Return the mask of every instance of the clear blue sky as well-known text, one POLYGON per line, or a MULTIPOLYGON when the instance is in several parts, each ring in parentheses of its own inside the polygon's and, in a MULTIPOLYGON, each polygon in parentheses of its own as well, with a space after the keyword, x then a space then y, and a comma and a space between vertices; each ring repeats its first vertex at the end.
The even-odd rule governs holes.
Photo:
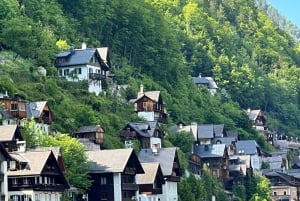
POLYGON ((268 4, 269 3, 275 8, 283 15, 293 23, 297 25, 298 28, 300 28, 300 0, 267 0, 268 4))

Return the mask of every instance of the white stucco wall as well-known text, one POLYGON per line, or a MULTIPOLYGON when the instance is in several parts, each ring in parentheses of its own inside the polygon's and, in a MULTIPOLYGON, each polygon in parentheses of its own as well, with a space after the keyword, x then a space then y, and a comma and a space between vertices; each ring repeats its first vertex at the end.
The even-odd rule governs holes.
POLYGON ((122 201, 121 183, 121 173, 114 173, 113 175, 114 191, 114 201, 122 201))
MULTIPOLYGON (((60 201, 61 195, 63 195, 59 192, 40 191, 27 190, 24 190, 22 191, 12 191, 8 192, 8 197, 10 197, 14 195, 26 195, 31 196, 32 201, 60 201)), ((10 200, 14 201, 13 199, 10 200)))
POLYGON ((163 194, 161 195, 159 195, 160 201, 176 201, 178 200, 177 187, 177 182, 174 182, 166 181, 164 185, 163 186, 163 194))

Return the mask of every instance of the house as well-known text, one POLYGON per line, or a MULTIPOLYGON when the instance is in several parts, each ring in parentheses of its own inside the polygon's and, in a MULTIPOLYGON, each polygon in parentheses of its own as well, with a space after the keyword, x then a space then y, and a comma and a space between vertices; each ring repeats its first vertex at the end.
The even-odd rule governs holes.
POLYGON ((260 170, 262 162, 261 161, 261 152, 259 146, 256 142, 255 140, 241 140, 236 142, 236 153, 235 155, 239 156, 240 159, 244 161, 244 165, 241 167, 243 170, 244 174, 245 174, 247 169, 249 168, 253 169, 260 170))
POLYGON ((300 181, 299 172, 300 171, 291 169, 291 170, 284 171, 278 170, 266 170, 261 173, 270 180, 270 188, 273 200, 280 201, 300 200, 300 181))
POLYGON ((86 152, 88 160, 92 163, 90 171, 91 179, 93 180, 92 185, 87 192, 88 200, 91 201, 112 200, 117 201, 128 201, 136 199, 138 195, 138 186, 136 182, 136 174, 143 174, 144 172, 140 162, 137 157, 133 149, 129 148, 127 149, 99 150, 95 151, 88 151, 86 152))
POLYGON ((145 173, 137 176, 137 183, 139 186, 139 195, 138 197, 140 201, 158 201, 160 196, 161 197, 163 193, 162 191, 162 187, 165 183, 162 171, 160 166, 158 162, 153 162, 155 163, 141 163, 145 173))
POLYGON ((229 178, 229 162, 228 164, 229 157, 227 148, 225 144, 207 144, 203 145, 199 145, 194 147, 194 150, 192 155, 190 156, 189 161, 189 169, 192 173, 201 175, 202 169, 205 164, 208 168, 210 174, 219 178, 224 182, 228 180, 229 178))
POLYGON ((202 77, 202 75, 203 74, 199 73, 198 77, 193 77, 193 80, 196 85, 200 88, 207 88, 211 94, 212 95, 213 95, 217 92, 216 91, 218 88, 217 84, 215 82, 212 77, 202 77))
POLYGON ((142 164, 143 163, 158 163, 160 164, 163 175, 165 182, 162 186, 162 190, 163 194, 158 194, 158 200, 162 201, 177 200, 178 200, 178 198, 177 185, 180 180, 181 175, 179 159, 178 160, 177 148, 175 147, 168 147, 170 148, 150 149, 152 148, 146 149, 141 149, 141 150, 138 157, 142 164))
POLYGON ((40 130, 45 133, 49 134, 50 132, 50 127, 52 124, 54 119, 53 114, 47 102, 48 101, 39 101, 35 102, 29 102, 27 103, 26 116, 27 120, 34 119, 35 123, 35 129, 40 130))
POLYGON ((28 102, 24 100, 17 94, 14 95, 14 98, 9 98, 7 94, 3 97, 3 93, 0 97, 0 103, 2 103, 4 108, 1 112, 2 121, 2 125, 8 125, 15 124, 22 127, 24 126, 24 121, 33 119, 35 122, 35 129, 38 129, 48 134, 50 131, 50 127, 53 122, 54 118, 53 119, 53 114, 47 102, 47 101, 28 102))
POLYGON ((8 195, 11 201, 30 200, 34 201, 41 200, 48 200, 59 201, 64 191, 70 187, 63 173, 60 168, 56 159, 52 151, 50 150, 30 150, 32 151, 18 152, 10 152, 11 160, 9 161, 8 172, 8 195))
POLYGON ((247 114, 248 116, 251 121, 253 126, 256 130, 263 131, 267 130, 266 119, 262 111, 258 109, 254 110, 252 110, 249 108, 248 107, 247 114))
POLYGON ((8 190, 7 167, 7 161, 11 160, 10 159, 10 156, 0 142, 0 200, 3 201, 8 201, 8 190))
POLYGON ((161 123, 167 123, 167 115, 165 112, 165 105, 162 98, 160 91, 152 91, 144 92, 144 88, 143 85, 140 85, 140 91, 138 92, 137 99, 131 100, 130 101, 134 106, 135 110, 137 113, 139 117, 143 118, 147 121, 157 121, 161 123))
POLYGON ((110 60, 107 47, 97 48, 87 48, 85 43, 82 43, 82 49, 77 49, 71 48, 71 51, 63 51, 58 54, 55 61, 55 66, 58 70, 58 76, 65 78, 69 81, 80 81, 84 80, 88 81, 88 91, 97 95, 103 91, 103 88, 107 81, 111 80, 109 77, 110 60))
POLYGON ((17 125, 4 125, 0 126, 0 142, 8 152, 17 151, 22 151, 19 149, 25 150, 26 148, 25 146, 24 148, 25 142, 24 140, 23 142, 23 138, 21 134, 20 129, 17 125))
POLYGON ((198 135, 194 136, 195 142, 195 144, 202 145, 208 144, 212 144, 213 139, 216 137, 222 137, 226 136, 226 132, 224 128, 224 124, 219 124, 215 125, 211 124, 203 124, 197 126, 197 133, 193 133, 198 135))
POLYGON ((99 125, 91 125, 89 126, 84 126, 80 127, 77 131, 74 132, 73 137, 77 138, 78 139, 85 145, 87 151, 88 150, 99 150, 101 145, 103 145, 104 141, 104 136, 105 130, 103 126, 99 125))
POLYGON ((141 148, 150 148, 154 146, 158 147, 156 148, 161 148, 162 146, 162 141, 165 135, 164 132, 157 121, 144 121, 142 122, 132 122, 127 124, 120 132, 120 140, 124 143, 126 147, 132 147, 132 144, 134 140, 138 140, 140 142, 141 148))
POLYGON ((5 123, 10 124, 16 124, 21 125, 21 119, 26 118, 27 116, 26 105, 27 107, 27 101, 21 99, 21 97, 19 94, 15 94, 13 98, 9 98, 7 91, 4 96, 1 92, 0 97, 0 103, 2 104, 5 111, 11 115, 8 115, 14 117, 9 119, 11 119, 11 120, 5 123))

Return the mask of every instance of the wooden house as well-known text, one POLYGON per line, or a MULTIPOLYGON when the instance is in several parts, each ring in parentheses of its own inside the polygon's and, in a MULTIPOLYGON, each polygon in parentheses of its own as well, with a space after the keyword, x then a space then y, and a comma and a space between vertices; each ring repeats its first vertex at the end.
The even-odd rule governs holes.
POLYGON ((71 51, 63 51, 58 54, 55 61, 55 66, 58 70, 58 76, 66 79, 69 81, 74 81, 87 80, 89 85, 88 90, 90 92, 96 93, 96 96, 103 91, 103 88, 107 81, 112 80, 109 78, 110 60, 109 55, 107 47, 97 48, 87 48, 85 43, 82 43, 82 49, 77 49, 71 48, 71 51))
POLYGON ((247 114, 250 120, 251 121, 253 126, 256 130, 263 131, 267 130, 266 119, 262 111, 258 109, 256 110, 251 110, 250 107, 247 111, 247 114))
POLYGON ((224 182, 226 182, 229 178, 229 157, 227 148, 225 144, 206 144, 204 145, 199 145, 194 147, 194 150, 192 155, 190 156, 189 161, 189 170, 195 174, 201 175, 202 169, 205 164, 208 168, 210 174, 219 178, 224 182))
POLYGON ((80 140, 85 146, 87 150, 99 150, 101 145, 103 145, 104 141, 104 136, 105 130, 103 126, 99 125, 92 125, 88 126, 84 126, 80 127, 77 131, 74 132, 73 137, 74 137, 80 140))
POLYGON ((86 152, 88 159, 92 164, 90 171, 90 174, 93 181, 91 186, 87 193, 89 201, 113 200, 116 201, 130 201, 137 198, 139 189, 136 180, 136 174, 143 174, 144 172, 140 162, 137 157, 133 149, 115 149, 111 150, 106 150, 88 151, 86 152))
POLYGON ((141 149, 140 153, 139 154, 139 160, 143 163, 159 163, 161 167, 163 175, 165 182, 165 184, 163 184, 162 189, 163 194, 156 195, 158 196, 158 200, 178 200, 177 184, 180 182, 181 173, 180 169, 180 165, 177 152, 177 148, 175 147, 168 147, 170 148, 150 149, 141 149))
POLYGON ((26 149, 26 145, 25 140, 24 142, 19 127, 16 125, 4 125, 0 126, 0 141, 3 145, 5 149, 9 152, 16 151, 21 151, 26 149), (21 149, 23 150, 20 150, 21 149))
POLYGON ((27 105, 27 101, 21 99, 21 97, 19 94, 15 94, 13 98, 9 98, 9 97, 7 94, 3 96, 3 93, 0 98, 0 104, 1 102, 5 110, 11 114, 15 119, 16 117, 16 123, 18 123, 17 120, 20 120, 27 117, 27 109, 26 111, 27 105))
POLYGON ((141 148, 150 148, 154 146, 158 148, 162 148, 162 142, 165 136, 164 132, 157 121, 144 121, 142 122, 132 122, 127 124, 120 132, 119 137, 120 135, 120 139, 125 145, 125 147, 132 147, 132 144, 134 140, 138 140, 140 142, 141 148))
POLYGON ((145 173, 137 176, 137 183, 139 186, 139 195, 138 197, 140 201, 157 200, 163 194, 162 189, 163 184, 165 184, 165 183, 162 171, 160 166, 159 163, 155 162, 153 163, 142 163, 142 167, 143 167, 145 173))
POLYGON ((59 201, 64 191, 70 187, 63 173, 60 168, 56 159, 52 151, 50 150, 30 150, 32 151, 20 152, 10 152, 11 160, 9 161, 8 172, 8 193, 9 197, 12 201, 29 200, 35 201, 40 200, 48 200, 59 201))
POLYGON ((162 98, 160 91, 150 91, 144 92, 144 90, 143 85, 140 86, 140 90, 138 93, 137 99, 131 101, 134 105, 135 110, 138 114, 138 116, 143 118, 147 120, 148 121, 157 121, 161 123, 167 123, 167 115, 165 112, 165 105, 162 98))

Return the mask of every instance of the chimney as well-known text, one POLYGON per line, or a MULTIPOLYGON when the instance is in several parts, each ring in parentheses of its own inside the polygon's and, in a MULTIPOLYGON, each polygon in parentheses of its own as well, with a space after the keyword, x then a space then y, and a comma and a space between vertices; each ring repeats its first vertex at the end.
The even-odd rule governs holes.
POLYGON ((84 41, 82 44, 82 48, 83 50, 87 48, 87 45, 84 41))
POLYGON ((144 87, 142 83, 140 86, 140 93, 143 94, 144 92, 144 87))
POLYGON ((198 77, 201 78, 202 77, 202 73, 199 73, 198 77))

